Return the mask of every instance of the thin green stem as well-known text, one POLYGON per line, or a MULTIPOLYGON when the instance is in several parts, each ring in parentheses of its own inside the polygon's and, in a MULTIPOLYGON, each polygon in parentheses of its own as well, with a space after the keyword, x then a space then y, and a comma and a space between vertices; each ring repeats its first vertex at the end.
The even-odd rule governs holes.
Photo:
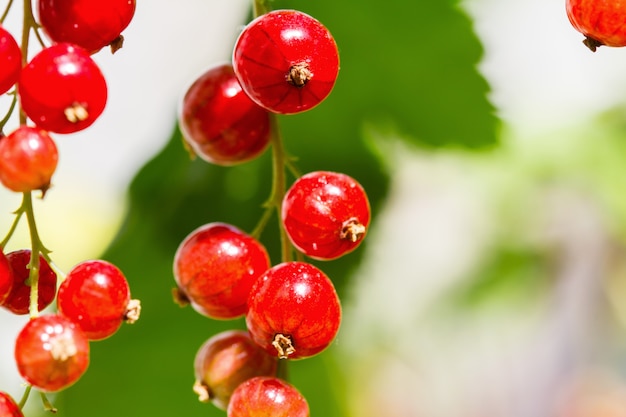
POLYGON ((19 208, 14 212, 15 216, 14 220, 7 234, 0 244, 0 249, 4 248, 10 240, 18 225, 22 215, 24 214, 23 206, 19 206, 21 207, 19 208))
POLYGON ((262 15, 270 11, 271 10, 271 6, 269 4, 269 0, 254 0, 253 3, 253 17, 257 17, 262 15))
POLYGON ((49 400, 44 392, 40 392, 41 399, 44 407, 44 410, 53 413, 57 413, 58 410, 57 410, 49 400))
POLYGON ((29 397, 30 393, 32 389, 32 385, 28 384, 30 385, 27 385, 23 395, 18 404, 18 405, 20 409, 23 409, 29 397))
POLYGON ((16 105, 17 101, 17 93, 15 90, 12 94, 12 101, 8 111, 4 118, 0 121, 0 134, 4 129, 4 127, 9 120, 12 115, 16 105))
POLYGON ((4 23, 5 20, 8 15, 9 12, 13 3, 13 0, 9 0, 5 9, 3 13, 0 18, 0 23, 4 23))

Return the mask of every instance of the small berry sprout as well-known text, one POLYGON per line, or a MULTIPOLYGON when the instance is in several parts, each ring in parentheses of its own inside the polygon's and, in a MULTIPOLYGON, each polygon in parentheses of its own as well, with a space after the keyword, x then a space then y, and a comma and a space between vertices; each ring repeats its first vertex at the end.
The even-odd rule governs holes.
POLYGON ((105 107, 108 93, 106 79, 91 56, 109 46, 113 52, 122 46, 122 32, 130 23, 135 11, 135 0, 108 1, 105 7, 95 7, 93 2, 81 0, 68 1, 48 0, 24 1, 21 33, 16 37, 3 24, 15 5, 9 0, 0 18, 0 93, 10 97, 10 104, 0 123, 0 183, 10 191, 22 194, 22 202, 15 212, 14 220, 0 242, 0 307, 8 313, 27 316, 28 320, 15 339, 14 354, 17 368, 27 387, 18 403, 7 393, 0 391, 0 415, 20 415, 33 389, 40 392, 44 409, 56 412, 45 393, 62 391, 77 381, 88 368, 90 342, 111 337, 124 322, 131 323, 139 319, 140 301, 131 298, 127 279, 117 267, 103 260, 84 260, 65 273, 52 261, 51 250, 42 243, 35 218, 33 198, 44 199, 50 189, 58 161, 57 136, 87 129, 100 115, 105 107), (27 222, 31 247, 5 252, 21 221, 27 222), (41 312, 49 306, 57 308, 52 312, 41 312), (35 6, 39 21, 35 21, 35 6), (10 127, 15 119, 17 127, 10 127))

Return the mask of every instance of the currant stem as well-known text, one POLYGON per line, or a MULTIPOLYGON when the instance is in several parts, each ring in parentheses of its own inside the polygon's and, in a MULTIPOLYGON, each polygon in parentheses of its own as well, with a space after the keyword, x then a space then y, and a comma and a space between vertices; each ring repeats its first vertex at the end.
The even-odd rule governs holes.
POLYGON ((253 3, 253 17, 257 17, 271 11, 271 8, 269 4, 269 0, 254 0, 253 3))
POLYGON ((0 23, 4 23, 5 20, 8 15, 9 12, 13 3, 13 0, 9 0, 1 17, 0 18, 0 23))
POLYGON ((58 411, 49 400, 44 392, 40 392, 41 399, 44 407, 44 410, 50 412, 54 414, 58 411))
POLYGON ((19 408, 23 410, 24 407, 29 397, 30 393, 32 390, 32 384, 31 386, 30 384, 26 386, 24 393, 18 404, 19 408))

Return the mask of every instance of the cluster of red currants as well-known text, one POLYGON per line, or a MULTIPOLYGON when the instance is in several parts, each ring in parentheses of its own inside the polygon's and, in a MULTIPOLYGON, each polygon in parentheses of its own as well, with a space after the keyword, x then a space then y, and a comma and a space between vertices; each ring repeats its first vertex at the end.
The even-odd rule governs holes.
MULTIPOLYGON (((54 266, 37 233, 32 204, 32 193, 38 191, 44 196, 49 187, 58 162, 58 150, 52 135, 78 132, 90 126, 103 112, 107 99, 107 85, 103 74, 91 56, 108 45, 113 52, 121 47, 123 38, 121 32, 130 24, 135 12, 135 0, 117 0, 104 2, 82 1, 37 0, 36 4, 37 20, 30 1, 24 2, 24 25, 20 46, 10 31, 0 25, 0 94, 9 94, 13 99, 9 111, 0 124, 0 183, 11 191, 23 193, 23 203, 16 213, 16 219, 8 234, 0 243, 0 306, 16 315, 30 315, 30 319, 18 334, 14 351, 18 371, 28 385, 27 394, 33 387, 43 392, 56 392, 68 387, 82 376, 89 364, 89 342, 107 338, 115 333, 124 322, 133 322, 138 319, 140 308, 138 300, 131 299, 129 286, 125 276, 115 265, 103 260, 82 261, 65 275, 54 266), (23 214, 27 217, 32 247, 8 252, 4 250, 23 214), (32 59, 28 59, 31 30, 42 47, 32 59), (5 136, 4 129, 16 108, 19 116, 19 126, 5 136), (39 314, 56 301, 56 312, 39 314), (40 30, 48 37, 49 44, 41 37, 40 30)), ((0 415, 22 416, 21 410, 7 393, 0 392, 0 415)))
POLYGON ((289 360, 311 357, 325 350, 337 336, 341 320, 341 304, 333 283, 320 269, 304 259, 333 260, 353 251, 362 242, 370 222, 370 206, 365 191, 355 179, 343 173, 319 171, 298 175, 287 190, 283 170, 291 167, 284 156, 275 116, 302 112, 315 107, 330 94, 338 74, 339 62, 337 45, 327 28, 311 16, 296 10, 275 10, 263 13, 243 28, 235 44, 232 62, 213 66, 194 81, 183 96, 179 119, 184 140, 190 151, 208 162, 225 166, 239 164, 255 158, 271 145, 275 166, 273 191, 268 204, 269 210, 278 212, 283 240, 282 261, 272 266, 267 250, 259 240, 260 228, 249 234, 230 224, 214 222, 197 227, 180 244, 174 257, 175 299, 180 303, 189 303, 198 312, 212 319, 225 320, 245 316, 246 330, 229 330, 211 337, 198 349, 195 360, 195 389, 202 401, 210 401, 227 412, 229 417, 289 416, 300 417, 309 416, 309 404, 296 388, 286 381, 281 370, 289 360), (294 251, 299 260, 292 260, 294 251))
POLYGON ((566 0, 566 11, 570 22, 574 28, 583 34, 585 38, 583 42, 591 51, 595 52, 598 47, 603 45, 613 47, 622 47, 626 46, 626 27, 622 24, 626 19, 626 3, 619 1, 591 0, 566 0))

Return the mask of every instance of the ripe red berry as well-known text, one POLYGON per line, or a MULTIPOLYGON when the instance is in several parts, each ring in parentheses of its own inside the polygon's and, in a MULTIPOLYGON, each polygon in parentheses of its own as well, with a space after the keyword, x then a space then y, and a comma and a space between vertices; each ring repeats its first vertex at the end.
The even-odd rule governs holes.
POLYGON ((233 391, 243 382, 255 376, 270 376, 275 374, 277 366, 277 360, 259 347, 250 337, 248 332, 240 330, 229 330, 214 335, 205 342, 196 353, 194 364, 195 378, 194 391, 198 394, 201 401, 210 401, 219 408, 226 409, 233 391))
POLYGON ((124 275, 115 265, 103 260, 91 260, 82 262, 71 269, 59 288, 57 298, 58 312, 75 322, 89 340, 100 340, 108 337, 115 333, 126 319, 129 312, 130 290, 128 283, 124 275))
POLYGON ((89 343, 86 337, 71 320, 58 314, 49 314, 40 316, 30 320, 18 334, 15 344, 15 359, 19 373, 28 383, 40 390, 50 392, 58 391, 68 387, 78 380, 87 369, 89 362, 89 343))
POLYGON ((14 400, 8 393, 0 391, 0 416, 5 417, 23 417, 23 414, 17 403, 14 400))
POLYGON ((227 412, 227 417, 310 417, 310 412, 307 401, 297 389, 292 385, 281 379, 274 377, 254 377, 241 384, 233 393, 227 412))
POLYGON ((93 53, 108 45, 118 42, 122 31, 130 24, 135 12, 136 0, 109 0, 105 1, 83 0, 38 0, 38 6, 39 22, 49 38, 58 43, 63 42, 73 43, 93 53))
POLYGON ((2 66, 0 66, 0 94, 6 93, 11 87, 17 83, 22 66, 22 55, 20 47, 10 32, 0 25, 0 62, 2 62, 2 66))
POLYGON ((194 309, 206 316, 217 319, 231 319, 241 316, 245 313, 248 294, 253 283, 270 265, 270 260, 266 250, 261 243, 232 225, 217 222, 204 225, 191 232, 180 244, 175 254, 174 265, 174 277, 178 286, 178 294, 182 299, 190 302, 194 309))
MULTIPOLYGON (((20 250, 9 252, 6 256, 11 268, 13 277, 13 286, 8 296, 5 300, 2 306, 15 314, 22 315, 29 313, 31 288, 29 284, 29 265, 31 257, 31 251, 27 249, 20 250)), ((39 256, 38 295, 38 311, 42 310, 52 303, 56 294, 57 277, 55 272, 51 269, 47 261, 41 256, 39 256)))
POLYGON ((194 81, 185 94, 181 103, 179 121, 184 140, 198 156, 209 162, 220 165, 232 165, 248 161, 260 155, 268 146, 270 139, 270 121, 268 112, 255 103, 243 92, 230 64, 223 64, 211 68, 194 81))
POLYGON ((305 254, 315 259, 326 260, 334 259, 352 251, 359 246, 365 235, 370 221, 370 206, 366 193, 360 184, 350 176, 339 173, 324 171, 315 171, 298 178, 286 193, 282 203, 281 217, 287 234, 294 246, 305 254))
POLYGON ((626 46, 626 26, 622 25, 626 18, 626 3, 619 1, 591 0, 566 0, 566 11, 569 19, 574 28, 587 37, 584 41, 585 45, 593 51, 599 46, 603 45, 617 47, 626 46))
POLYGON ((11 268, 9 262, 1 248, 0 249, 0 305, 3 304, 10 293, 13 285, 13 276, 11 268))
POLYGON ((56 169, 58 162, 58 150, 54 141, 46 131, 39 128, 22 125, 7 136, 0 138, 0 182, 7 188, 16 192, 26 192, 36 190, 46 191, 50 185, 51 179, 56 169))
POLYGON ((75 45, 67 43, 59 43, 43 49, 22 69, 18 89, 22 107, 25 114, 40 128, 57 133, 73 133, 87 128, 98 118, 105 108, 107 97, 107 85, 102 73, 87 51, 75 45))
POLYGON ((311 16, 296 10, 276 10, 258 17, 247 25, 241 33, 236 42, 233 55, 233 67, 243 89, 253 101, 275 113, 290 114, 308 110, 317 105, 329 95, 335 83, 339 68, 339 59, 337 45, 327 28, 311 16))
POLYGON ((340 302, 332 282, 323 272, 313 265, 302 262, 286 262, 272 267, 256 281, 250 292, 246 317, 246 324, 253 340, 271 354, 281 358, 299 359, 315 355, 328 347, 337 334, 341 319, 341 309, 340 302))

